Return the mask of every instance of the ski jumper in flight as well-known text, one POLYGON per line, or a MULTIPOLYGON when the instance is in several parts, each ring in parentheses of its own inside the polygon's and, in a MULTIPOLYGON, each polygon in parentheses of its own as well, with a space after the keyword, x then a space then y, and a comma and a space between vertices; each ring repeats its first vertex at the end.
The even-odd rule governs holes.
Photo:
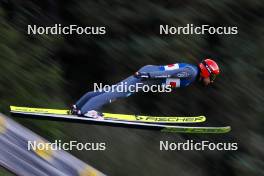
MULTIPOLYGON (((175 88, 185 87, 190 85, 197 81, 201 82, 206 86, 213 83, 216 77, 220 72, 219 68, 216 62, 211 59, 206 59, 197 65, 190 64, 184 63, 178 63, 167 65, 162 66, 154 65, 149 65, 145 66, 140 69, 133 75, 125 79, 118 83, 109 91, 100 90, 94 91, 89 92, 82 96, 72 107, 71 113, 80 116, 84 116, 92 118, 102 118, 101 108, 105 105, 113 102, 119 99, 128 97, 137 92, 129 90, 119 91, 116 87, 121 84, 128 86, 135 86, 141 84, 141 87, 146 86, 158 85, 163 86, 169 85, 170 87, 175 88)), ((137 89, 139 91, 143 90, 137 89)))

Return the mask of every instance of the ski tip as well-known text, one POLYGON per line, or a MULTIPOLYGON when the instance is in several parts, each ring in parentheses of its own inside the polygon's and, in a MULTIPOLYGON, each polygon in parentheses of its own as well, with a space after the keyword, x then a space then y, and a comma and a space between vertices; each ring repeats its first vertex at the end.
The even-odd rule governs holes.
POLYGON ((198 122, 205 122, 206 121, 206 117, 204 116, 198 116, 201 120, 198 122))
POLYGON ((23 107, 14 106, 10 106, 11 113, 35 113, 50 114, 54 114, 67 115, 69 114, 69 110, 67 109, 55 109, 39 108, 23 107))
POLYGON ((231 131, 231 126, 227 126, 225 127, 174 127, 176 128, 172 127, 165 128, 161 130, 162 132, 179 133, 197 133, 202 134, 200 133, 209 134, 216 134, 227 133, 231 131))

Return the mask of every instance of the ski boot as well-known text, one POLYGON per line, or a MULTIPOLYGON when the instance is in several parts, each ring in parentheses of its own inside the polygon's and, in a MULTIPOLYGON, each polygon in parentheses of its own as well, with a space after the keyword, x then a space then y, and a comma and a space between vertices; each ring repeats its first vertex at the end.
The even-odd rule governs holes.
POLYGON ((76 105, 72 105, 70 111, 68 112, 72 115, 75 115, 80 116, 81 115, 81 111, 79 110, 78 109, 76 105))
POLYGON ((89 111, 83 115, 86 117, 91 118, 92 118, 100 120, 101 120, 105 119, 103 118, 103 114, 100 112, 93 110, 89 111))

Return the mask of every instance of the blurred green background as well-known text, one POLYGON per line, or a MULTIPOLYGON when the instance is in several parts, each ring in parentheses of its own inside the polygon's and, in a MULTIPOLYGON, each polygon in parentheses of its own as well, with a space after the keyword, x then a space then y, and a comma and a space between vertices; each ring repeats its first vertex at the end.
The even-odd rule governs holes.
POLYGON ((156 1, 148 0, 142 1, 96 0, 65 0, 27 1, 1 0, 0 15, 0 111, 9 115, 9 105, 55 108, 64 108, 75 102, 81 95, 92 88, 94 82, 109 84, 113 84, 132 74, 146 64, 161 65, 180 62, 197 63, 205 57, 212 57, 220 64, 221 74, 213 86, 206 88, 199 85, 195 85, 184 89, 177 89, 174 93, 166 94, 140 93, 125 100, 121 100, 105 107, 103 111, 123 113, 137 113, 151 115, 206 115, 209 121, 204 125, 213 126, 232 125, 231 133, 220 135, 197 135, 167 134, 151 131, 90 125, 77 123, 55 122, 27 119, 15 119, 35 132, 52 141, 58 139, 65 141, 74 140, 81 142, 107 142, 107 151, 71 151, 74 155, 105 173, 109 175, 177 175, 187 176, 192 175, 211 176, 234 175, 257 176, 264 175, 263 101, 264 49, 264 2, 259 0, 247 1, 222 0, 218 1, 178 1, 156 1), (51 26, 56 23, 66 25, 73 24, 84 26, 107 26, 107 34, 102 36, 76 36, 42 35, 30 36, 26 34, 28 24, 34 24, 42 26, 51 26), (193 151, 163 152, 159 151, 159 140, 167 140, 173 142, 182 142, 188 139, 192 139, 196 141, 207 140, 214 142, 239 142, 239 151, 193 151), (184 26, 188 23, 198 25, 208 24, 214 26, 238 26, 239 35, 185 35, 159 36, 159 24, 165 24, 176 26, 184 26))

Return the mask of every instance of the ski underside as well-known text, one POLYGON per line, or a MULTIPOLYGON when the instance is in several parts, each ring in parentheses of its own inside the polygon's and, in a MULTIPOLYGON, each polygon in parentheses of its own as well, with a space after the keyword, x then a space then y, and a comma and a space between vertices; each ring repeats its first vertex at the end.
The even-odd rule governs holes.
POLYGON ((219 127, 199 127, 183 126, 179 126, 173 125, 179 123, 198 123, 203 122, 206 120, 205 116, 181 117, 168 117, 164 116, 164 117, 151 116, 131 115, 123 114, 103 113, 103 119, 97 119, 84 117, 80 117, 75 115, 71 115, 69 110, 57 109, 33 108, 28 107, 24 107, 10 106, 11 113, 15 114, 35 116, 45 118, 54 119, 77 120, 91 122, 99 124, 117 125, 121 125, 133 127, 143 127, 157 129, 161 130, 163 132, 187 133, 226 133, 231 130, 231 126, 219 127))

